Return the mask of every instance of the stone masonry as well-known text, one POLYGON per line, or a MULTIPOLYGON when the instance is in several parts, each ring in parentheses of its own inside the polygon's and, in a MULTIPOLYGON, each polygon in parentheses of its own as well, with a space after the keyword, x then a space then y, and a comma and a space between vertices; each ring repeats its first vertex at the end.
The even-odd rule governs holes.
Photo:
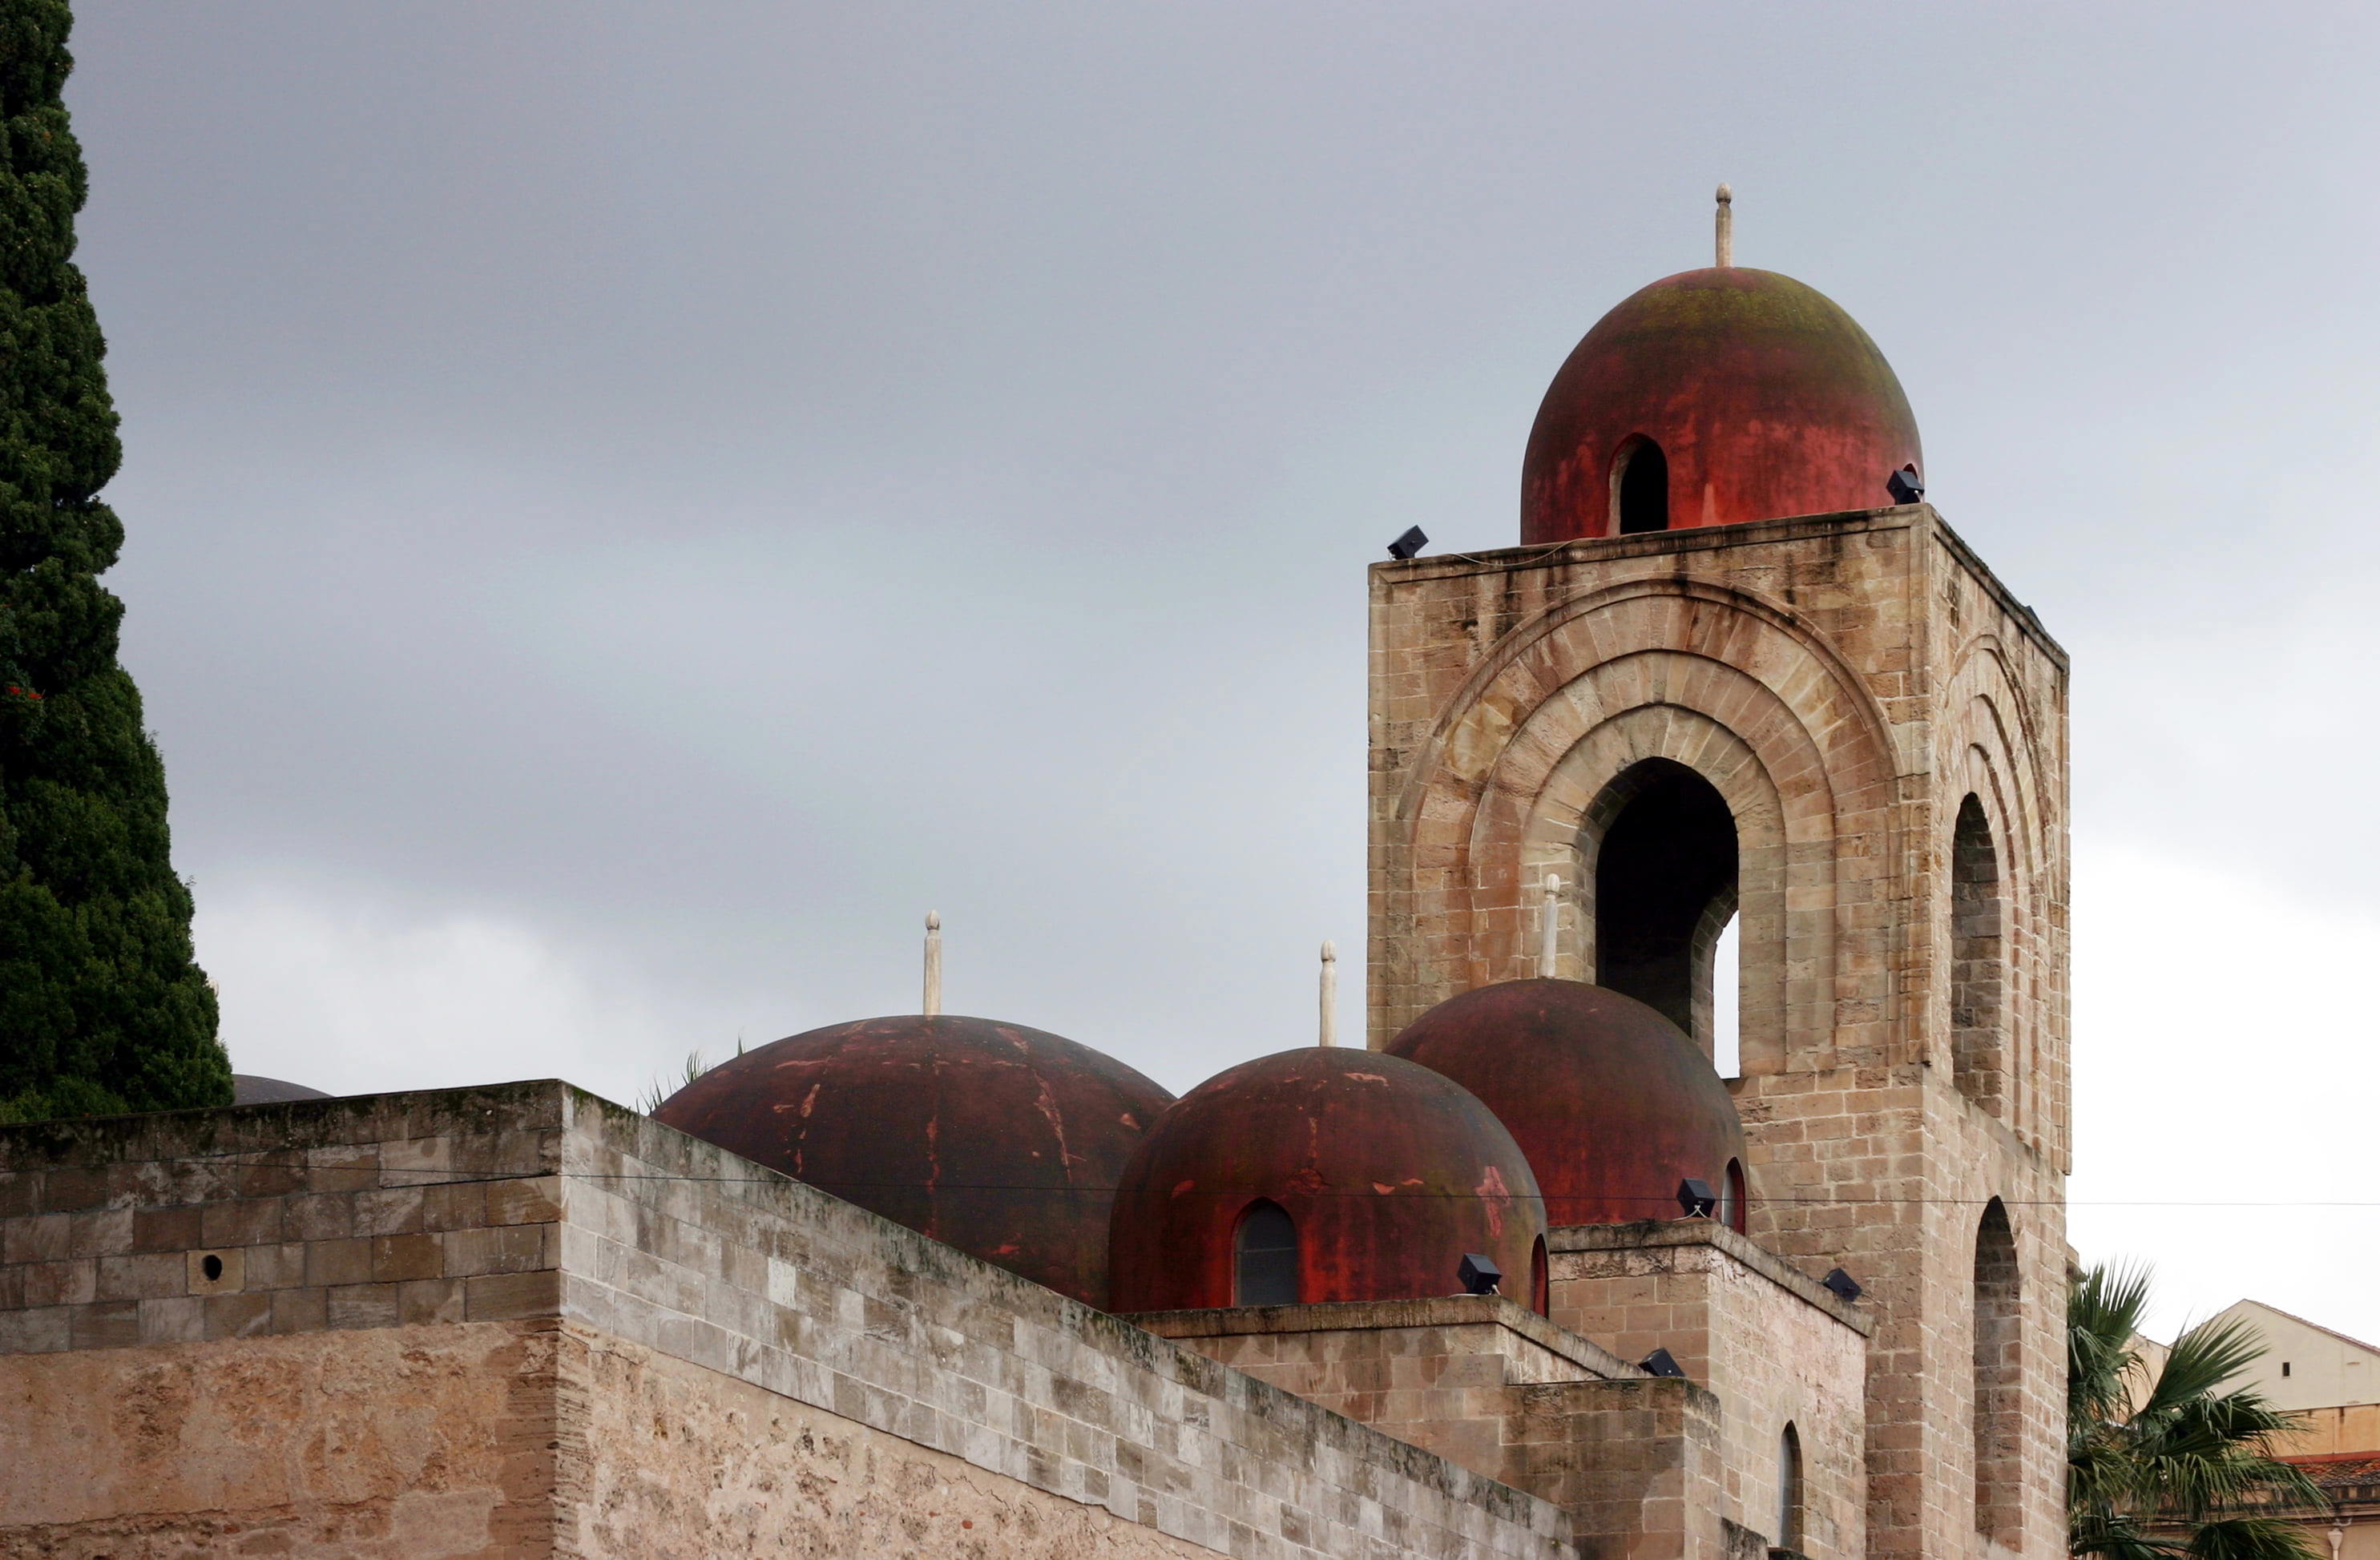
POLYGON ((1812 1274, 1840 1264, 1867 1287, 1867 1540, 1878 1560, 2062 1552, 2060 1324, 2069 1140, 2067 661, 2058 645, 1928 505, 1916 505, 1378 563, 1372 570, 1369 1017, 1375 1047, 1434 1003, 1471 986, 1534 973, 1537 883, 1550 871, 1567 885, 1556 937, 1562 973, 1595 979, 1594 859, 1611 796, 1637 764, 1662 759, 1699 774, 1726 802, 1737 832, 1742 1078, 1732 1083, 1751 1145, 1751 1235, 1812 1274))
POLYGON ((536 1083, 0 1129, 0 1556, 703 1556, 838 1554, 1174 1557, 1217 1553, 1262 1560, 1549 1560, 1572 1552, 1563 1511, 559 1082, 536 1083))

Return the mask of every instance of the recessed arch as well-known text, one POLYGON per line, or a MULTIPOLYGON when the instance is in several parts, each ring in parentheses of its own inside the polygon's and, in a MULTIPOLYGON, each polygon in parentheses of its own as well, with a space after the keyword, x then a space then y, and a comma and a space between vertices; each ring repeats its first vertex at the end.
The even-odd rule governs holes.
POLYGON ((1789 1420, 1779 1433, 1777 1449, 1775 1534, 1774 1548, 1799 1553, 1803 1542, 1804 1478, 1801 1441, 1796 1425, 1789 1420))
POLYGON ((2019 1263, 2012 1226, 2002 1200, 1995 1196, 1987 1203, 1977 1224, 1973 1286, 1973 1497, 1976 1531, 1989 1538, 2011 1542, 2021 1530, 2024 1428, 2022 1409, 2022 1338, 2019 1263))
POLYGON ((1713 953, 1719 934, 1735 913, 1738 893, 1738 837, 1732 815, 1719 792, 1696 771, 1670 758, 1644 758, 1614 778, 1588 811, 1595 833, 1595 983, 1647 1003, 1710 1049, 1713 953))
POLYGON ((1955 816, 1950 849, 1950 1010, 1953 1077, 1960 1093, 1996 1114, 2004 1114, 2008 1104, 2006 912, 2002 872, 1991 826, 1980 796, 1971 792, 1962 798, 1955 816))

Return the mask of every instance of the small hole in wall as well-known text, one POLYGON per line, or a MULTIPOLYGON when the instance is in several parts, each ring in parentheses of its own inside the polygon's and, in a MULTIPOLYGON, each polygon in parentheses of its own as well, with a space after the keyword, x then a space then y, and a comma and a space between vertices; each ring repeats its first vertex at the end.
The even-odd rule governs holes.
POLYGON ((200 1265, 203 1276, 210 1282, 217 1281, 223 1276, 224 1264, 220 1255, 209 1254, 203 1258, 200 1265))
POLYGON ((2284 1360, 2281 1364, 2281 1375, 2286 1378, 2291 1375, 2291 1362, 2284 1360))

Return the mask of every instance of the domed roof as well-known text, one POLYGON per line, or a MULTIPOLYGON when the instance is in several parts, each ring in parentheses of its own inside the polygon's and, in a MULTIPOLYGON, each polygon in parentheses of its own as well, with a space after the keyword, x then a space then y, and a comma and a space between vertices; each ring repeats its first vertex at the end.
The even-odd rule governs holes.
POLYGON ((1655 1009, 1618 992, 1578 982, 1536 977, 1484 986, 1450 998, 1423 1014, 1391 1042, 1388 1052, 1443 1073, 1485 1102, 1518 1141, 1537 1176, 1550 1221, 1559 1226, 1675 1216, 1678 1183, 1690 1176, 1725 1189, 1729 1164, 1745 1154, 1741 1122, 1725 1084, 1691 1040, 1655 1009))
POLYGON ((1843 309, 1808 285, 1774 272, 1731 266, 1691 271, 1653 283, 1612 308, 1581 341, 1557 374, 1541 405, 1524 459, 1522 541, 1533 544, 1613 534, 1626 458, 1649 439, 1666 461, 1668 526, 1674 528, 1879 507, 1892 502, 1886 479, 1905 464, 1923 467, 1918 430, 1902 388, 1876 345, 1843 309))
POLYGON ((234 1073, 233 1078, 235 1106, 268 1103, 281 1103, 334 1097, 324 1092, 297 1083, 258 1075, 234 1073))
POLYGON ((1172 1096, 1129 1066, 1054 1034, 976 1017, 901 1015, 837 1024, 777 1041, 731 1059, 687 1084, 655 1111, 655 1119, 1076 1299, 1105 1305, 1108 1216, 1114 1186, 1143 1135, 1172 1096))
POLYGON ((1192 1090, 1160 1118, 1126 1168, 1114 1207, 1111 1265, 1114 1310, 1141 1311, 1218 1307, 1241 1303, 1233 1275, 1243 1219, 1266 1203, 1277 1206, 1293 1230, 1294 1299, 1305 1303, 1459 1294, 1458 1268, 1464 1254, 1489 1255, 1506 1275, 1504 1291, 1526 1301, 1545 1213, 1525 1155, 1487 1107, 1445 1077, 1407 1061, 1362 1049, 1310 1046, 1262 1058, 1231 1069, 1192 1090))

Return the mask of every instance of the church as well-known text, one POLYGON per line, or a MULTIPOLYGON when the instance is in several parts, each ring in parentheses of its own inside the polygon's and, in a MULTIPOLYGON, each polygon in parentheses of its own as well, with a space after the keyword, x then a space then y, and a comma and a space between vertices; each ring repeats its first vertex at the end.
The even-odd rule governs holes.
POLYGON ((1803 282, 1734 263, 1723 187, 1715 265, 1653 281, 1596 322, 1555 375, 1524 446, 1516 546, 1435 556, 1411 533, 1370 569, 1366 1034, 1334 1044, 1327 948, 1320 1043, 1235 1065, 1177 1099, 1120 1060, 1017 1022, 942 1014, 932 931, 923 1013, 844 1022, 760 1046, 699 1076, 648 1117, 554 1081, 0 1129, 0 1556, 1236 1556, 1247 1560, 1957 1560, 2062 1554, 2068 1049, 2067 658, 2036 618, 1925 502, 1918 425, 1887 358, 1847 313, 1803 282), (1722 1034, 1724 939, 1734 949, 1733 1045, 1722 1034))

